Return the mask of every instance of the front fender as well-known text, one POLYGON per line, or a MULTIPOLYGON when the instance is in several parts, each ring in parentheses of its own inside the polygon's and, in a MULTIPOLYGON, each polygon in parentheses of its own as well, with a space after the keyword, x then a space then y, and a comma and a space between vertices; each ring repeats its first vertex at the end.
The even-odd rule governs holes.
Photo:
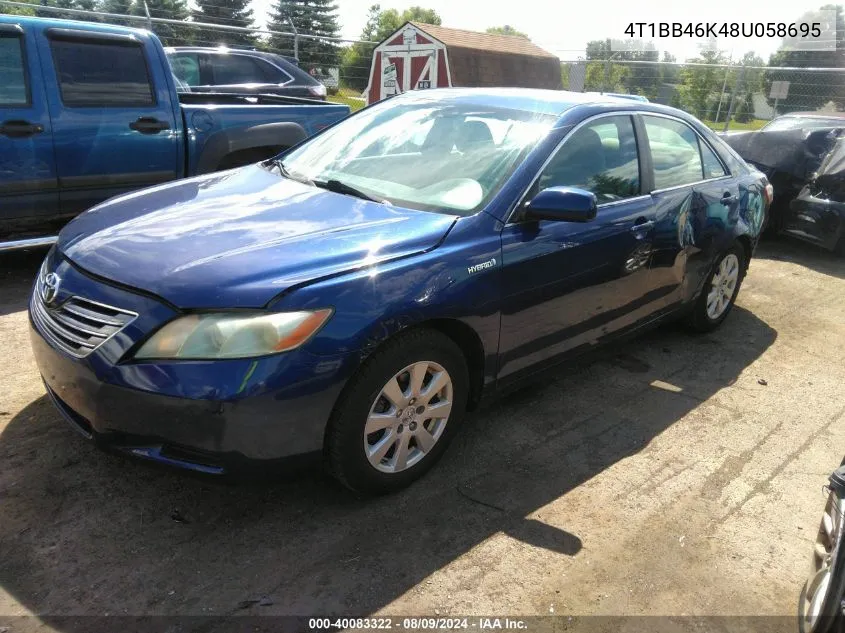
POLYGON ((275 310, 293 310, 332 307, 336 313, 308 345, 309 351, 316 354, 356 353, 362 361, 385 341, 405 329, 432 321, 452 321, 472 330, 480 341, 484 354, 484 374, 486 383, 495 378, 500 319, 501 242, 499 233, 493 229, 494 219, 482 213, 470 218, 461 218, 439 246, 427 252, 361 269, 342 275, 315 281, 283 295, 268 308, 275 310))

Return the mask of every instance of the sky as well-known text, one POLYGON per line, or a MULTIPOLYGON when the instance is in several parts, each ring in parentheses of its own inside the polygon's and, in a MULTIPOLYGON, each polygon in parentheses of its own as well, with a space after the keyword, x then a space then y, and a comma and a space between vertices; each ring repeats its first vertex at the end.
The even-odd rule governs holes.
MULTIPOLYGON (((415 4, 436 10, 441 17, 443 26, 481 31, 491 26, 510 25, 526 34, 536 43, 566 61, 582 55, 587 42, 594 39, 625 38, 624 31, 630 22, 722 23, 727 22, 793 22, 806 11, 818 9, 826 0, 793 0, 777 2, 770 0, 710 0, 706 3, 658 2, 633 2, 629 0, 598 0, 567 3, 548 0, 522 0, 506 2, 502 0, 380 0, 381 8, 394 8, 400 11, 415 4)), ((365 22, 368 8, 378 0, 337 0, 343 37, 353 39, 358 37, 365 22)), ((766 60, 779 46, 780 38, 720 40, 717 47, 740 58, 748 50, 754 50, 766 60)), ((698 55, 697 41, 684 38, 661 40, 655 43, 659 50, 667 50, 680 60, 698 55)), ((269 7, 273 0, 256 0, 255 7, 259 15, 269 7)))

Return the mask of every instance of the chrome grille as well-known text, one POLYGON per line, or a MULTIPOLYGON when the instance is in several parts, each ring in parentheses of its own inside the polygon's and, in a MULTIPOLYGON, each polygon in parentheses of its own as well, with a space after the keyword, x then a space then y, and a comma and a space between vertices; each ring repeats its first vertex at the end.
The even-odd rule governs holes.
POLYGON ((43 275, 39 275, 30 305, 32 318, 41 333, 57 347, 76 358, 84 358, 117 333, 137 317, 136 313, 106 305, 76 296, 70 298, 55 307, 48 307, 41 298, 42 294, 43 275))

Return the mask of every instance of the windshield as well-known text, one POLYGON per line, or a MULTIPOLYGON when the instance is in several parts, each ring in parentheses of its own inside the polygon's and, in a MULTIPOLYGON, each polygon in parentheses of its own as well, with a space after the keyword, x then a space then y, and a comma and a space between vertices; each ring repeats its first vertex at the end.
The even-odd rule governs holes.
POLYGON ((799 129, 814 129, 832 127, 845 127, 845 118, 823 118, 811 117, 785 116, 774 119, 761 129, 768 131, 783 131, 799 129))
POLYGON ((411 100, 388 100, 360 112, 298 148, 283 159, 282 168, 290 177, 310 181, 321 187, 331 181, 335 191, 348 194, 351 187, 367 197, 404 207, 454 214, 467 215, 481 208, 503 185, 525 156, 548 131, 557 119, 552 116, 517 110, 495 108, 452 100, 415 97, 411 100), (341 192, 338 182, 347 187, 341 192))

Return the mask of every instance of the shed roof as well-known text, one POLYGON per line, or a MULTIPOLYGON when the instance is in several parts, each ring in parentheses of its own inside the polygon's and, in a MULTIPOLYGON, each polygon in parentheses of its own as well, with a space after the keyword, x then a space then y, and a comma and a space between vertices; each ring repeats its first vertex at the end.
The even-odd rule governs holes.
POLYGON ((452 28, 412 21, 411 24, 438 40, 448 47, 455 47, 527 56, 558 59, 555 55, 543 49, 525 38, 518 36, 484 33, 452 28))

